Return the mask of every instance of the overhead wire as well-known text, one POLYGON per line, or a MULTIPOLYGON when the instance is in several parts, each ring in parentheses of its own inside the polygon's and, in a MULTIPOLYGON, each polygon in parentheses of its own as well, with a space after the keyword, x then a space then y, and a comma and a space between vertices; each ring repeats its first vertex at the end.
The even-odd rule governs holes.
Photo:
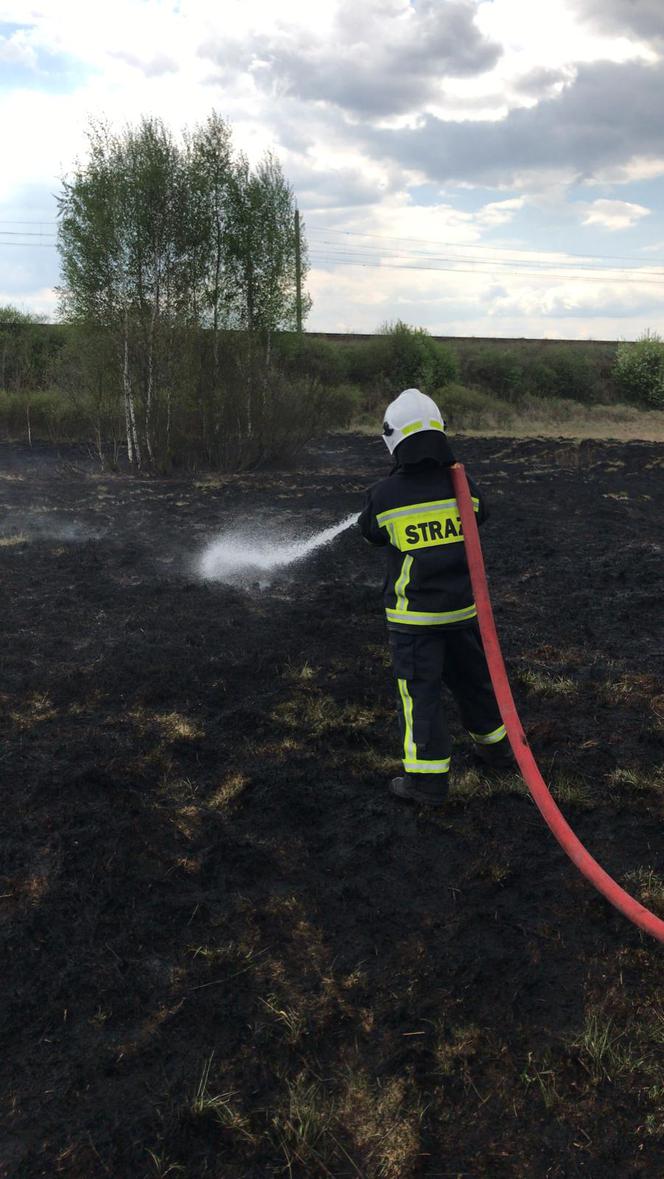
MULTIPOLYGON (((370 238, 374 240, 401 242, 414 242, 422 245, 441 246, 447 248, 489 252, 493 255, 509 253, 506 248, 478 243, 465 243, 453 242, 443 239, 431 239, 402 235, 378 234, 365 231, 343 230, 333 226, 308 226, 308 234, 331 233, 349 237, 370 238)), ((599 261, 631 261, 647 265, 651 262, 664 265, 664 257, 653 257, 650 261, 641 256, 630 255, 596 254, 591 252, 579 253, 565 250, 565 256, 569 258, 592 259, 599 261)), ((533 250, 520 250, 517 255, 510 251, 511 257, 504 260, 531 265, 564 265, 575 266, 575 263, 567 263, 562 259, 547 259, 535 258, 533 250)), ((47 219, 0 219, 0 225, 37 225, 45 227, 50 226, 57 228, 58 222, 47 219)), ((428 256, 429 251, 408 251, 409 254, 428 256)), ((472 257, 460 255, 462 260, 473 261, 472 257)), ((503 260, 494 257, 491 261, 503 263, 503 260)), ((376 249, 376 247, 366 247, 362 252, 376 249)), ((6 235, 9 231, 0 230, 0 234, 6 235)), ((43 234, 42 236, 58 236, 55 234, 43 234)))
MULTIPOLYGON (((378 270, 382 269, 405 270, 459 274, 471 274, 476 276, 489 278, 496 272, 489 270, 468 269, 458 266, 433 266, 411 265, 407 263, 373 262, 350 260, 338 254, 325 257, 310 257, 317 266, 326 264, 358 267, 378 270)), ((562 279, 568 281, 597 283, 599 276, 603 277, 605 282, 641 285, 654 285, 661 286, 664 282, 664 277, 652 279, 642 278, 626 278, 620 275, 609 277, 606 270, 597 271, 597 278, 571 273, 558 273, 551 271, 542 271, 512 270, 507 273, 512 276, 519 276, 562 279)), ((505 279, 508 275, 503 273, 498 276, 505 279)), ((490 265, 487 259, 486 265, 490 265)))
MULTIPOLYGON (((623 273, 638 273, 649 264, 645 263, 643 267, 585 266, 577 262, 566 262, 564 258, 554 259, 539 258, 526 255, 519 257, 512 256, 507 258, 493 257, 489 258, 481 257, 476 258, 463 254, 438 255, 430 251, 402 250, 392 247, 385 251, 373 246, 352 246, 346 247, 340 242, 324 238, 312 242, 312 248, 318 250, 324 245, 335 251, 354 257, 421 257, 434 261, 462 261, 467 263, 502 266, 508 267, 518 265, 545 267, 568 267, 575 270, 582 270, 592 273, 601 273, 605 271, 619 271, 623 273)), ((661 274, 659 270, 648 270, 648 274, 661 274)))
POLYGON ((51 234, 38 233, 33 231, 9 231, 0 229, 0 236, 7 237, 32 237, 49 238, 57 241, 57 235, 51 234))
MULTIPOLYGON (((489 250, 497 252, 506 252, 505 248, 491 245, 451 242, 441 239, 429 239, 409 237, 402 235, 373 234, 368 232, 359 231, 343 230, 330 226, 308 226, 308 233, 319 231, 337 233, 345 236, 362 237, 368 237, 383 240, 416 242, 420 244, 479 250, 489 250)), ((568 257, 593 258, 600 260, 618 260, 643 262, 645 260, 639 255, 626 256, 584 253, 576 253, 565 251, 568 257)), ((664 264, 664 257, 653 259, 664 264)), ((521 251, 527 253, 533 251, 521 251)))
POLYGON ((653 267, 653 260, 624 256, 581 254, 566 254, 570 261, 563 258, 544 258, 535 256, 533 251, 508 252, 501 247, 445 242, 440 240, 367 233, 319 225, 310 228, 310 256, 315 265, 349 265, 378 269, 383 268, 449 272, 490 276, 493 272, 503 278, 508 275, 580 281, 661 285, 664 274, 653 267), (332 233, 354 239, 370 239, 370 244, 355 240, 347 245, 326 235, 332 233), (639 267, 614 266, 613 261, 639 261, 639 267), (423 250, 401 247, 408 241, 433 248, 423 250), (437 254, 432 251, 435 246, 451 247, 453 253, 437 254), (374 244, 377 240, 396 244, 383 247, 374 244), (437 264, 432 266, 424 265, 424 260, 437 264))
POLYGON ((0 240, 0 246, 14 246, 26 248, 38 248, 57 249, 57 242, 34 242, 12 241, 4 241, 0 240))
MULTIPOLYGON (((616 267, 609 265, 585 265, 559 258, 555 260, 532 256, 534 251, 520 251, 519 255, 495 256, 508 253, 500 247, 446 243, 438 239, 410 238, 317 226, 309 230, 309 234, 334 233, 355 238, 366 238, 400 243, 410 241, 423 245, 451 246, 455 249, 491 251, 492 257, 474 257, 467 254, 435 254, 428 250, 406 250, 392 246, 382 249, 378 246, 357 244, 346 247, 340 242, 324 237, 310 243, 310 258, 315 266, 351 266, 370 269, 389 269, 474 275, 489 278, 494 274, 503 279, 508 276, 551 279, 578 282, 598 282, 661 286, 664 281, 664 273, 648 268, 647 263, 637 267, 616 267), (429 266, 419 262, 420 257, 436 264, 429 266)), ((57 249, 57 234, 43 231, 2 229, 3 225, 56 225, 55 222, 0 220, 0 246, 57 249), (27 241, 37 237, 40 241, 27 241)), ((638 260, 634 257, 567 253, 567 257, 601 262, 638 260)))

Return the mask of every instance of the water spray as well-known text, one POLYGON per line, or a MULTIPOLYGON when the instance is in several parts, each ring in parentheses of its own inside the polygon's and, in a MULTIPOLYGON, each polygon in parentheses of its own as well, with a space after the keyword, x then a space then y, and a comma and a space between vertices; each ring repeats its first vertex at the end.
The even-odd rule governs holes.
POLYGON ((358 521, 355 511, 338 523, 319 532, 302 541, 275 541, 272 537, 248 536, 246 532, 233 531, 224 533, 205 548, 197 563, 198 575, 204 579, 224 582, 242 580, 260 581, 267 575, 300 561, 319 548, 328 544, 358 521))

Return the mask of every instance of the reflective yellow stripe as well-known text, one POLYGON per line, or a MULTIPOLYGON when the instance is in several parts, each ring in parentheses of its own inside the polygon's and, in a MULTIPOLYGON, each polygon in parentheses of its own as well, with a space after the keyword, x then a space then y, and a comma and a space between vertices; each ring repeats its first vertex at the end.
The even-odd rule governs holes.
POLYGON ((410 577, 411 567, 413 563, 413 556, 406 555, 404 558, 400 575, 395 585, 396 603, 396 611, 405 613, 408 609, 408 600, 406 594, 407 587, 410 577))
POLYGON ((398 679, 398 685, 402 703, 404 718, 404 761, 416 761, 417 757, 417 751, 413 736, 413 703, 407 687, 407 681, 404 679, 398 679))
MULTIPOLYGON (((428 501, 417 504, 404 505, 398 508, 389 509, 377 514, 376 518, 379 525, 385 525, 390 521, 403 517, 413 515, 421 515, 439 511, 458 510, 457 500, 452 498, 446 500, 428 501)), ((479 500, 476 496, 471 498, 476 512, 479 508, 479 500)))
POLYGON ((415 421, 403 427, 401 431, 404 436, 406 436, 418 430, 422 430, 424 426, 422 421, 415 421))
POLYGON ((388 608, 386 610, 386 617, 388 622, 399 622, 411 625, 432 626, 440 626, 462 621, 466 621, 476 617, 477 613, 476 607, 473 603, 471 606, 456 611, 440 612, 432 612, 400 611, 388 608))
POLYGON ((443 424, 439 420, 431 419, 429 423, 430 428, 442 431, 444 432, 443 424))
POLYGON ((449 758, 438 760, 423 760, 419 759, 411 760, 404 760, 404 769, 410 773, 445 773, 449 772, 451 759, 449 758))
POLYGON ((507 736, 505 727, 502 723, 498 728, 487 734, 479 734, 469 731, 469 734, 474 741, 479 744, 486 745, 497 743, 507 736))

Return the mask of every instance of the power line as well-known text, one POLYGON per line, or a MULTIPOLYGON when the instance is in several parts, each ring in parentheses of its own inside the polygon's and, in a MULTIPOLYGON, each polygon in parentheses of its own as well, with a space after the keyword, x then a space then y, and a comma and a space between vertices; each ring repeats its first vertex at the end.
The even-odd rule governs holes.
MULTIPOLYGON (((539 259, 520 258, 506 259, 469 258, 464 255, 437 255, 423 251, 379 250, 373 247, 351 247, 345 248, 338 242, 323 239, 320 244, 330 246, 336 255, 344 255, 354 258, 370 257, 409 258, 420 256, 433 261, 459 261, 475 265, 510 267, 521 265, 544 267, 568 267, 576 271, 583 271, 595 274, 600 274, 618 270, 622 274, 639 274, 642 270, 651 275, 661 275, 661 271, 646 269, 646 267, 636 268, 605 266, 601 267, 583 266, 577 263, 561 261, 556 262, 539 259)), ((313 243, 313 249, 317 248, 319 243, 313 243)))
MULTIPOLYGON (((335 227, 317 225, 308 227, 308 233, 333 233, 345 236, 369 238, 388 241, 407 242, 415 242, 423 245, 442 246, 448 248, 481 251, 490 251, 494 253, 507 253, 506 249, 502 247, 470 243, 466 244, 439 239, 426 239, 401 235, 378 234, 361 231, 342 230, 335 227)), ((564 251, 567 257, 603 261, 623 261, 644 262, 643 257, 634 255, 611 255, 564 251)), ((24 220, 0 219, 0 225, 24 225, 57 226, 58 222, 48 219, 30 219, 24 220)), ((515 257, 512 253, 512 260, 519 262, 525 262, 529 265, 539 262, 544 265, 550 260, 525 257, 515 257)), ((566 265, 563 259, 549 262, 553 265, 566 265)), ((652 261, 664 264, 664 257, 653 257, 652 261)), ((522 250, 521 255, 534 254, 533 250, 522 250)), ((472 261, 470 257, 460 256, 466 261, 472 261)), ((412 254, 420 252, 412 250, 412 254)), ((423 251, 423 256, 429 252, 423 251)))
POLYGON ((53 240, 57 240, 57 235, 53 234, 40 233, 29 231, 9 231, 0 229, 0 236, 5 237, 29 237, 52 238, 53 240))
MULTIPOLYGON (((497 252, 506 252, 504 248, 470 243, 466 244, 439 239, 426 239, 395 235, 375 234, 358 231, 341 230, 330 226, 310 226, 307 232, 332 232, 347 236, 375 238, 381 240, 418 242, 419 244, 478 250, 491 250, 497 252)), ((639 256, 628 256, 602 255, 590 253, 579 253, 564 251, 568 257, 587 258, 601 260, 619 260, 643 262, 643 258, 639 256)), ((664 262, 664 258, 657 258, 653 261, 664 262)), ((533 253, 534 251, 525 250, 521 253, 533 253)))
MULTIPOLYGON (((563 273, 545 269, 533 270, 516 269, 517 262, 498 259, 475 259, 425 255, 434 261, 449 262, 461 261, 474 264, 475 270, 455 265, 422 266, 405 261, 401 263, 372 260, 365 260, 367 256, 371 257, 368 250, 353 251, 341 249, 323 256, 311 257, 314 265, 354 266, 363 268, 405 270, 454 274, 467 274, 488 278, 495 274, 502 279, 513 276, 557 279, 578 282, 593 282, 604 281, 611 284, 650 285, 661 286, 664 282, 664 276, 647 278, 628 278, 625 274, 639 274, 638 269, 599 267, 578 267, 563 273), (499 266, 513 267, 506 272, 495 271, 499 266), (574 272, 582 269, 586 272, 583 276, 574 272), (618 269, 618 274, 612 274, 611 269, 618 269)), ((22 248, 36 248, 57 249, 56 241, 40 241, 34 242, 1 240, 4 231, 0 231, 0 246, 10 246, 22 248)), ((412 254, 401 254, 393 251, 386 256, 410 258, 412 254)), ((539 266, 548 265, 541 260, 535 260, 539 266)), ((647 271, 651 275, 657 275, 661 272, 647 271)), ((46 235, 34 234, 31 236, 42 237, 46 235)), ((379 253, 380 258, 386 255, 379 253)), ((533 265, 532 261, 525 265, 533 265)))
MULTIPOLYGON (((492 271, 467 270, 463 268, 454 266, 447 266, 430 267, 405 264, 401 265, 385 263, 350 261, 344 260, 338 256, 314 259, 315 264, 324 265, 328 262, 333 265, 354 266, 373 269, 411 270, 457 274, 472 274, 478 277, 488 278, 492 276, 492 271)), ((583 282, 593 282, 597 283, 598 279, 587 277, 583 275, 549 273, 540 271, 510 271, 511 276, 517 275, 544 278, 557 278, 570 281, 583 282)), ((641 279, 631 279, 618 276, 604 280, 612 283, 662 286, 664 282, 664 277, 655 280, 641 279)), ((497 277, 503 278, 508 277, 503 274, 497 277)), ((487 260, 486 265, 490 264, 487 260)))
POLYGON ((33 242, 11 241, 4 241, 0 240, 0 246, 13 246, 27 248, 36 248, 57 249, 57 246, 55 242, 33 242))

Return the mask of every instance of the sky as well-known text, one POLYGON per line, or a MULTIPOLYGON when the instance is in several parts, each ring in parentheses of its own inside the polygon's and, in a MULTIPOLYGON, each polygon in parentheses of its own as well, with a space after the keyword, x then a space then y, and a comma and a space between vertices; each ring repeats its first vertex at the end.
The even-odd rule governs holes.
POLYGON ((215 110, 232 124, 234 145, 256 162, 268 149, 279 157, 303 217, 311 262, 307 285, 314 303, 306 327, 312 331, 371 332, 398 318, 438 335, 622 339, 664 329, 664 9, 662 0, 284 0, 125 0, 95 6, 87 0, 0 0, 0 302, 57 319, 56 197, 76 161, 85 161, 87 123, 102 114, 118 129, 146 115, 159 115, 178 133, 215 110))

